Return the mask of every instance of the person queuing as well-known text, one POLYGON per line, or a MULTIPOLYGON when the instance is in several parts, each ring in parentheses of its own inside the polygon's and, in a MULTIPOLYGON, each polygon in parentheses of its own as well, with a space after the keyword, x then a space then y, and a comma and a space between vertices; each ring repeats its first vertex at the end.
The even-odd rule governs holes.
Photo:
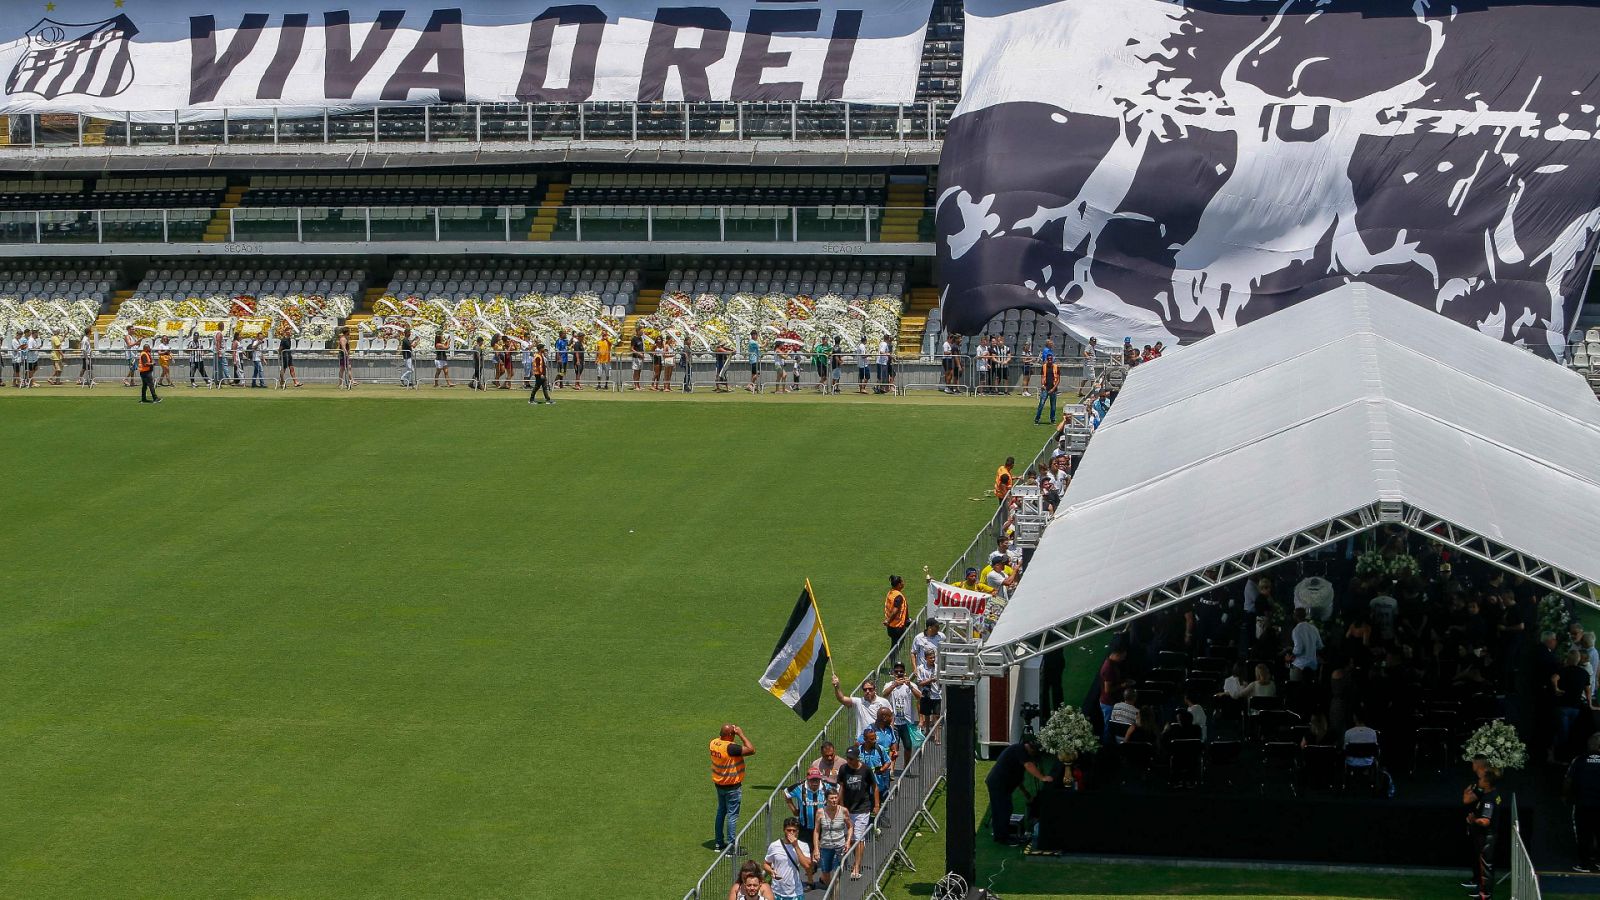
POLYGON ((750 378, 745 390, 753 394, 758 392, 760 387, 760 379, 759 369, 761 350, 757 331, 753 330, 749 333, 746 348, 750 373, 750 378))
POLYGON ((850 880, 861 879, 861 866, 865 842, 870 834, 872 820, 880 811, 882 798, 875 775, 863 761, 859 747, 852 746, 846 750, 846 762, 839 775, 839 788, 841 800, 851 817, 851 843, 846 847, 853 847, 854 851, 850 880))
POLYGON ((727 393, 731 391, 729 383, 727 370, 732 358, 732 349, 726 337, 722 336, 718 340, 714 350, 715 373, 713 391, 715 393, 727 393))
POLYGON ((485 350, 483 337, 478 335, 471 352, 472 374, 469 384, 469 390, 484 391, 486 387, 483 378, 483 363, 485 350))
POLYGON ((570 346, 573 362, 574 382, 572 386, 574 390, 582 390, 583 375, 585 371, 587 350, 583 333, 575 333, 570 346))
POLYGON ((923 697, 923 690, 919 682, 908 676, 905 664, 897 661, 893 666, 893 678, 886 690, 886 696, 893 711, 892 723, 895 734, 907 762, 918 741, 913 741, 911 730, 919 714, 918 706, 923 697))
POLYGON ((142 342, 135 360, 140 381, 140 403, 157 403, 162 402, 157 394, 153 373, 154 361, 149 342, 142 342))
MULTIPOLYGON (((91 387, 95 385, 92 367, 92 350, 93 334, 91 329, 85 329, 80 342, 80 355, 81 369, 78 383, 82 386, 91 387)), ((0 378, 0 383, 3 383, 3 378, 0 378)))
POLYGON ((856 719, 855 731, 859 733, 869 728, 877 721, 880 711, 889 711, 892 715, 892 709, 888 701, 877 694, 874 682, 870 679, 864 681, 861 687, 862 697, 847 696, 842 692, 840 678, 835 673, 832 677, 832 684, 838 701, 842 706, 849 707, 854 711, 856 719))
POLYGON ((871 769, 877 781, 880 794, 886 797, 891 786, 895 765, 892 723, 892 713, 885 711, 881 726, 877 724, 861 731, 859 751, 861 761, 871 769), (890 743, 885 743, 879 739, 886 735, 890 743))
POLYGON ((891 650, 897 646, 908 627, 909 621, 908 605, 904 593, 904 582, 902 576, 890 575, 890 589, 885 598, 883 623, 889 639, 891 650))
POLYGON ((1031 775, 1043 783, 1050 783, 1054 779, 1040 770, 1039 764, 1043 757, 1042 750, 1037 738, 1031 736, 1007 747, 997 759, 984 781, 989 797, 993 841, 1000 844, 1013 844, 1017 839, 1012 833, 1013 793, 1023 787, 1024 775, 1031 775))
POLYGON ((436 334, 434 344, 434 366, 433 387, 439 387, 439 380, 442 374, 448 387, 454 386, 449 369, 449 341, 441 330, 436 334))
POLYGON ((407 327, 402 336, 400 347, 401 351, 402 367, 400 383, 403 388, 416 389, 414 350, 414 344, 411 329, 407 327))
POLYGON ((852 817, 847 807, 842 804, 842 792, 836 785, 826 785, 826 805, 818 812, 814 832, 812 857, 817 863, 818 886, 825 889, 841 866, 848 847, 852 844, 852 817))
POLYGON ((762 868, 752 862, 741 868, 735 884, 730 892, 729 900, 773 900, 774 896, 771 886, 764 881, 762 868))
POLYGON ((804 779, 789 788, 784 795, 785 801, 799 824, 801 841, 808 845, 814 846, 814 831, 818 813, 825 804, 829 787, 822 779, 820 769, 813 766, 808 770, 804 779))
POLYGON ((537 396, 542 389, 545 398, 544 402, 553 405, 555 401, 551 398, 547 374, 546 347, 540 342, 536 342, 533 355, 533 382, 528 403, 535 406, 537 396))
POLYGON ((745 773, 745 759, 756 754, 756 748, 739 726, 729 723, 722 726, 717 737, 709 742, 712 781, 717 793, 716 819, 714 829, 714 847, 719 853, 737 838, 737 827, 745 773))
POLYGON ((609 335, 603 333, 597 342, 595 357, 600 390, 611 390, 612 358, 613 343, 609 335))
POLYGON ((348 328, 340 327, 336 343, 338 366, 338 388, 344 390, 353 389, 354 385, 353 372, 351 365, 349 333, 348 328))
POLYGON ((766 871, 772 878, 771 887, 774 900, 803 900, 806 878, 815 866, 810 854, 809 841, 801 841, 797 819, 790 817, 782 823, 782 837, 773 841, 768 847, 763 864, 766 871))
POLYGON ((304 386, 298 380, 293 354, 292 340, 287 333, 281 333, 279 340, 279 346, 280 368, 277 386, 281 389, 286 386, 286 382, 291 383, 293 387, 298 388, 304 386))

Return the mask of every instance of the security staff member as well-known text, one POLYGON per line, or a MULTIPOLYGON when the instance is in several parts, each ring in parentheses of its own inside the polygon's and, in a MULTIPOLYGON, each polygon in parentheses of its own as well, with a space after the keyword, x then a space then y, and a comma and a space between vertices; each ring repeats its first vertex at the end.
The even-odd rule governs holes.
POLYGON ((893 574, 890 578, 890 589, 885 599, 884 614, 884 624, 889 638, 891 649, 896 646, 907 629, 909 619, 907 602, 903 592, 903 577, 893 574))
POLYGON ((534 405, 538 394, 542 388, 544 393, 545 401, 553 406, 554 402, 550 395, 547 377, 547 361, 545 355, 546 349, 542 342, 536 343, 532 361, 534 380, 530 394, 529 404, 534 405))
POLYGON ((1011 844, 1014 839, 1011 832, 1012 802, 1013 792, 1022 787, 1024 774, 1030 774, 1042 782, 1053 782, 1053 777, 1046 775, 1037 766, 1042 757, 1041 746, 1036 738, 1030 736, 1022 742, 1011 745, 1002 752, 985 780, 989 796, 992 832, 994 841, 1001 844, 1011 844))
POLYGON ((1578 862, 1572 868, 1575 872, 1590 873, 1600 870, 1600 732, 1588 737, 1587 753, 1574 759, 1566 775, 1563 793, 1574 808, 1574 820, 1579 856, 1578 862))
POLYGON ((739 726, 725 723, 720 730, 719 737, 709 742, 712 780, 717 793, 717 806, 714 839, 715 850, 721 851, 738 836, 737 826, 745 769, 744 760, 757 751, 739 726))
POLYGON ((140 348, 137 359, 137 366, 141 384, 140 403, 150 402, 159 403, 160 399, 157 395, 153 375, 154 362, 151 350, 148 342, 142 342, 140 348))
POLYGON ((1472 895, 1480 900, 1490 900, 1494 883, 1494 866, 1496 819, 1502 799, 1497 787, 1498 775, 1486 764, 1473 760, 1479 776, 1476 784, 1468 788, 1464 798, 1468 807, 1466 822, 1473 847, 1474 859, 1472 880, 1462 885, 1472 890, 1472 895))
POLYGON ((1052 355, 1044 358, 1041 374, 1041 388, 1038 399, 1035 416, 1035 424, 1043 424, 1040 419, 1044 409, 1047 396, 1049 403, 1049 424, 1055 424, 1057 415, 1056 404, 1060 381, 1060 372, 1059 367, 1052 355))

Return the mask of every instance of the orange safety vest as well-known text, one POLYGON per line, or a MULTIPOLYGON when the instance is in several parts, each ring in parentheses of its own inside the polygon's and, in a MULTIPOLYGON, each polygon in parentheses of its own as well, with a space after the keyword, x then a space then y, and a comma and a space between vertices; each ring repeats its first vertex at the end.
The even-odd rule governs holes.
POLYGON ((533 360, 533 370, 536 375, 542 377, 546 374, 546 361, 541 353, 535 353, 533 360))
POLYGON ((1006 486, 1002 486, 1002 476, 1013 481, 1011 473, 1006 467, 1002 465, 997 470, 994 485, 994 495, 998 498, 1004 498, 1007 494, 1009 490, 1009 482, 1006 486))
POLYGON ((151 353, 148 349, 141 349, 138 358, 138 368, 140 372, 149 373, 152 369, 153 365, 151 353))
POLYGON ((885 622, 888 627, 901 628, 906 627, 908 611, 903 592, 892 588, 886 596, 885 605, 885 622))
POLYGON ((711 772, 713 783, 721 787, 739 786, 744 779, 745 765, 743 756, 734 756, 729 751, 729 747, 735 742, 718 738, 710 741, 709 746, 711 761, 711 772))

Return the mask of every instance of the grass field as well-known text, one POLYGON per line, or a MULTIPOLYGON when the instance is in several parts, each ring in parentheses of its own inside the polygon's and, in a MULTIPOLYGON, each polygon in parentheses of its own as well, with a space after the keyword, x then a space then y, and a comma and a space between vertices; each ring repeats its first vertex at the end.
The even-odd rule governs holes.
POLYGON ((804 577, 813 579, 843 678, 857 679, 886 649, 879 618, 886 575, 947 565, 993 508, 978 501, 998 457, 1030 451, 1045 437, 1022 409, 941 398, 564 398, 560 408, 531 409, 517 396, 361 396, 170 392, 162 406, 140 406, 121 388, 0 394, 6 525, 0 544, 0 785, 0 897, 239 896, 307 897, 680 895, 711 859, 706 743, 725 719, 743 724, 757 745, 747 799, 763 795, 813 730, 754 685, 804 577))

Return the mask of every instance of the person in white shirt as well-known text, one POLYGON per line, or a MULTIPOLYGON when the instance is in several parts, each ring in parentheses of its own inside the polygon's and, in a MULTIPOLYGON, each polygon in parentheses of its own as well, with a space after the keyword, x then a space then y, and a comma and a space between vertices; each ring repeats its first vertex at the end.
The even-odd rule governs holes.
POLYGON ((1204 706, 1199 703, 1195 695, 1186 690, 1182 696, 1187 709, 1193 718, 1193 724, 1199 728, 1202 742, 1209 741, 1209 728, 1208 717, 1204 706))
POLYGON ((1295 608, 1294 613, 1296 624, 1291 633, 1292 648, 1287 660, 1291 667, 1290 673, 1293 680, 1308 680, 1314 675, 1319 663, 1319 655, 1323 647, 1323 642, 1317 629, 1308 619, 1307 611, 1303 608, 1295 608))
POLYGON ((941 389, 948 393, 955 393, 955 347, 948 333, 941 345, 942 382, 945 386, 941 389))
MULTIPOLYGON (((1343 745, 1347 750, 1351 745, 1366 744, 1377 745, 1379 737, 1376 731, 1365 724, 1359 710, 1353 713, 1353 719, 1354 725, 1345 732, 1343 745)), ((1347 757, 1347 765, 1357 768, 1364 768, 1375 764, 1375 759, 1371 757, 1347 757)))
POLYGON ((930 618, 925 621, 924 631, 913 638, 912 645, 912 652, 914 661, 920 661, 925 653, 931 651, 936 654, 943 639, 940 632, 941 624, 937 619, 930 618))
POLYGON ((864 335, 856 344, 856 362, 858 374, 858 393, 864 394, 868 393, 868 387, 871 380, 870 359, 868 347, 864 335))
POLYGON ((1122 743, 1128 727, 1136 723, 1139 717, 1139 711, 1137 705, 1137 693, 1134 689, 1130 688, 1124 691, 1123 699, 1112 707, 1109 723, 1109 732, 1114 738, 1116 743, 1122 743))
POLYGON ((888 684, 887 697, 893 711, 893 727, 903 749, 904 756, 899 765, 904 766, 914 748, 909 727, 917 720, 919 703, 922 698, 922 690, 917 681, 907 675, 905 663, 896 661, 893 666, 893 680, 888 684))
POLYGON ((983 394, 991 392, 991 350, 989 340, 986 336, 980 341, 975 354, 975 368, 977 375, 978 393, 983 394))
POLYGON ((922 693, 919 705, 919 727, 925 735, 933 736, 935 745, 940 743, 935 728, 941 714, 942 691, 937 676, 936 650, 928 646, 916 655, 916 678, 922 693))
POLYGON ((772 877, 771 887, 775 900, 801 900, 805 892, 805 879, 814 867, 807 846, 799 840, 799 822, 795 817, 788 817, 783 822, 783 837, 770 843, 762 866, 772 877))
POLYGON ((895 377, 891 353, 891 346, 888 338, 884 337, 879 343, 877 361, 879 369, 881 384, 876 392, 883 393, 892 393, 894 389, 895 377))
POLYGON ((841 689, 841 682, 837 675, 833 675, 832 682, 838 702, 842 705, 853 709, 856 719, 855 734, 866 730, 876 722, 880 710, 893 711, 889 701, 877 694, 874 682, 870 679, 864 681, 861 687, 862 697, 846 696, 841 689))

